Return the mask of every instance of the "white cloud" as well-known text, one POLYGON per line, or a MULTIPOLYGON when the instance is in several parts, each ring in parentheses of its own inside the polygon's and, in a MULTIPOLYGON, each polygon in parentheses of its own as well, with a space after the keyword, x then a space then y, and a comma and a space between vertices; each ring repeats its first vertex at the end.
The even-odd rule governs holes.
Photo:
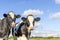
POLYGON ((60 19, 60 12, 56 12, 58 13, 55 13, 49 16, 51 18, 56 19, 60 19))
POLYGON ((35 25, 35 27, 40 27, 42 24, 40 22, 36 22, 35 25))
POLYGON ((55 0, 56 5, 57 4, 60 4, 60 0, 55 0))
POLYGON ((35 33, 40 33, 40 31, 38 30, 36 30, 35 33))
POLYGON ((50 36, 55 37, 60 37, 60 31, 49 31, 43 30, 45 31, 38 30, 34 30, 36 31, 33 31, 31 36, 36 37, 52 37, 50 36))
POLYGON ((42 11, 38 9, 34 10, 36 9, 28 9, 30 10, 25 10, 23 14, 24 15, 26 16, 30 14, 34 15, 38 15, 43 14, 43 11, 42 11))

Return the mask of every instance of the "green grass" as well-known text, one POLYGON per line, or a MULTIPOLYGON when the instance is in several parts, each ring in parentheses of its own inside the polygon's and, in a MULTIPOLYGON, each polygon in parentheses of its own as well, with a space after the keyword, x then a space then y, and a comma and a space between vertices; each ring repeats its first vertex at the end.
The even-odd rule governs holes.
POLYGON ((14 40, 13 37, 11 37, 7 40, 14 40))
MULTIPOLYGON (((30 40, 60 40, 60 38, 56 37, 55 38, 51 37, 45 38, 41 38, 35 37, 37 38, 30 38, 30 40)), ((9 40, 13 40, 12 36, 10 39, 9 37, 9 40)))
POLYGON ((60 38, 56 37, 57 38, 49 37, 47 38, 32 38, 29 40, 60 40, 60 38))

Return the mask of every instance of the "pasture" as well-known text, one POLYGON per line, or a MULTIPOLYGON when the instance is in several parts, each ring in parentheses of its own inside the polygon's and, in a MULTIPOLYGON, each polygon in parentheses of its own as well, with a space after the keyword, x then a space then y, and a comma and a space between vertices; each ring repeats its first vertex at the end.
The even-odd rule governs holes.
POLYGON ((32 38, 29 40, 60 40, 60 38, 54 38, 51 37, 47 38, 32 38))
MULTIPOLYGON (((30 38, 30 40, 60 40, 60 38, 58 37, 53 37, 41 38, 36 37, 34 38, 30 38)), ((9 40, 13 40, 12 36, 10 39, 9 37, 9 40)))

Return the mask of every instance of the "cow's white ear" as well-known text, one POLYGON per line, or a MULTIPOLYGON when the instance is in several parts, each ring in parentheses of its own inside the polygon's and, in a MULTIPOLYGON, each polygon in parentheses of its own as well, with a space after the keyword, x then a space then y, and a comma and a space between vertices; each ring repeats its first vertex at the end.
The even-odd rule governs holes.
POLYGON ((3 14, 4 17, 7 17, 7 14, 3 14))
POLYGON ((20 15, 16 15, 16 18, 20 18, 22 16, 20 15))
POLYGON ((28 19, 24 17, 20 18, 24 21, 26 21, 28 19))
POLYGON ((38 21, 41 19, 38 17, 33 20, 38 21))

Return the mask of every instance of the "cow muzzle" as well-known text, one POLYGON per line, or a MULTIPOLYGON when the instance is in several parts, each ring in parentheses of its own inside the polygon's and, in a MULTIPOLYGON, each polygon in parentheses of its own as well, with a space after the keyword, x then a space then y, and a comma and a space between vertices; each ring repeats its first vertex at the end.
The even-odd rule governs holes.
POLYGON ((11 24, 12 27, 15 27, 16 25, 15 21, 14 23, 13 21, 11 24))
POLYGON ((28 27, 28 30, 34 30, 34 27, 28 27))

